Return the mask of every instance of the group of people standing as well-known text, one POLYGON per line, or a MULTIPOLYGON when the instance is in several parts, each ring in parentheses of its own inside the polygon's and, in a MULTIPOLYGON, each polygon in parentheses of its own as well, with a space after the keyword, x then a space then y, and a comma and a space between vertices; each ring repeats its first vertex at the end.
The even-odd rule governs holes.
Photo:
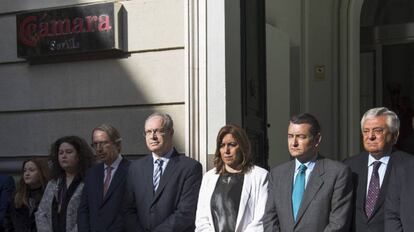
MULTIPOLYGON (((25 160, 22 165, 22 175, 15 192, 8 192, 9 199, 3 199, 5 189, 1 189, 2 202, 10 202, 4 214, 2 231, 30 232, 41 231, 77 231, 76 217, 84 183, 83 180, 87 171, 95 161, 94 153, 84 139, 74 136, 65 136, 57 140, 51 145, 49 162, 43 159, 35 158, 25 160)), ((14 191, 14 182, 10 182, 9 185, 14 191)))
POLYGON ((121 156, 122 140, 117 129, 105 123, 93 129, 91 146, 77 136, 60 137, 51 147, 49 165, 40 159, 30 159, 23 162, 21 179, 15 192, 13 187, 1 187, 14 185, 13 179, 0 176, 1 200, 7 202, 9 196, 11 203, 6 212, 1 209, 5 207, 0 204, 0 219, 6 231, 72 232, 105 231, 180 232, 195 231, 218 232, 267 231, 294 232, 351 231, 393 232, 414 230, 414 215, 408 211, 414 207, 412 197, 414 193, 414 158, 393 148, 398 138, 399 120, 396 114, 384 107, 367 110, 361 121, 364 152, 348 159, 343 163, 323 157, 317 150, 322 140, 321 128, 316 118, 308 113, 292 116, 288 127, 287 140, 291 161, 274 167, 270 172, 253 164, 253 157, 248 137, 241 127, 231 124, 222 127, 217 136, 215 153, 212 160, 214 167, 202 176, 202 165, 197 161, 177 152, 173 144, 174 129, 172 117, 163 113, 154 113, 146 119, 143 135, 150 154, 132 162, 121 156))

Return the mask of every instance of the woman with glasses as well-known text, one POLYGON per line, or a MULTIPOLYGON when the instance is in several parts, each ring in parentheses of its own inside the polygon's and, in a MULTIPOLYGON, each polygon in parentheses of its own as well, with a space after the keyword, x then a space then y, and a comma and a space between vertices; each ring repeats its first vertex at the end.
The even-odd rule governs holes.
POLYGON ((94 155, 91 149, 84 139, 74 136, 65 136, 57 140, 52 144, 50 152, 52 179, 48 183, 36 214, 37 231, 42 232, 64 232, 77 231, 77 213, 83 187, 83 178, 87 169, 91 166, 94 160, 94 155))
POLYGON ((196 231, 200 232, 202 231, 221 232, 234 231, 239 232, 246 231, 256 232, 263 231, 263 224, 262 220, 264 213, 267 198, 268 172, 260 167, 253 165, 250 143, 244 130, 238 126, 234 125, 226 125, 219 131, 216 142, 216 150, 214 158, 214 168, 206 173, 203 178, 198 200, 196 219, 196 231))
POLYGON ((28 159, 23 162, 21 171, 22 175, 18 183, 16 193, 15 191, 14 200, 10 208, 10 213, 11 223, 7 225, 6 231, 25 232, 37 232, 34 213, 36 212, 49 178, 49 169, 45 160, 37 158, 31 158, 33 159, 28 159))

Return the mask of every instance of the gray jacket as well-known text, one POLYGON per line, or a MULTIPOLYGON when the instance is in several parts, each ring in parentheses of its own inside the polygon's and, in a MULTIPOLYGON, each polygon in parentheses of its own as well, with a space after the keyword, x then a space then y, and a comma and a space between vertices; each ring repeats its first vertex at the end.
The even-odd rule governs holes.
MULTIPOLYGON (((36 219, 37 231, 40 232, 53 232, 52 221, 52 205, 54 197, 57 197, 58 191, 58 187, 61 180, 59 179, 58 181, 54 180, 49 181, 45 190, 37 211, 35 214, 36 219)), ((82 191, 84 184, 82 181, 78 186, 71 198, 69 202, 67 207, 66 222, 66 232, 77 232, 77 215, 78 207, 80 202, 82 191)))
POLYGON ((352 178, 350 168, 339 162, 327 159, 319 156, 316 162, 313 170, 309 177, 300 207, 298 213, 296 222, 293 217, 291 200, 293 183, 295 168, 295 159, 272 169, 270 174, 269 192, 264 219, 265 232, 348 232, 351 218, 352 200, 352 178))

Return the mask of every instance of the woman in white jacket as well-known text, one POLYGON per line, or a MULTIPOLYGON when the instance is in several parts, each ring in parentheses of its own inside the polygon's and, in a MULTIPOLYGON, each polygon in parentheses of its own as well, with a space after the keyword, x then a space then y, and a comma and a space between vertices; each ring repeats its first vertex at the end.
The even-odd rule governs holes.
POLYGON ((230 231, 241 232, 258 232, 263 231, 263 223, 262 219, 264 214, 268 191, 268 172, 260 167, 253 165, 250 142, 244 130, 238 126, 233 124, 222 127, 217 136, 217 145, 214 160, 214 168, 206 173, 203 178, 198 200, 196 219, 196 231, 226 232, 230 231))

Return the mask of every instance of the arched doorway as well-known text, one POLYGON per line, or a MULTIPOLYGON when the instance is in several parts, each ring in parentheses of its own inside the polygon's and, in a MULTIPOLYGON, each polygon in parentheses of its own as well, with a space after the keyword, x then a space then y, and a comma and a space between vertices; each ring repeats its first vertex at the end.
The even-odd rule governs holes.
MULTIPOLYGON (((412 106, 414 100, 414 93, 406 89, 414 87, 413 64, 413 45, 414 39, 413 16, 408 13, 414 10, 414 1, 406 0, 346 0, 340 2, 339 62, 340 108, 339 106, 340 151, 346 154, 355 154, 361 150, 359 121, 362 115, 368 108, 376 106, 386 106, 396 110, 396 103, 405 105, 408 93, 412 106), (400 86, 404 86, 404 90, 400 86)), ((408 126, 404 115, 404 122, 401 129, 405 131, 408 126)), ((406 137, 404 134, 401 138, 406 137)))
POLYGON ((360 110, 361 114, 371 107, 382 106, 388 107, 397 113, 401 121, 400 135, 397 146, 402 149, 414 154, 414 138, 412 120, 414 113, 414 94, 412 90, 414 87, 414 14, 414 1, 410 0, 365 0, 361 10, 360 51, 360 110))

